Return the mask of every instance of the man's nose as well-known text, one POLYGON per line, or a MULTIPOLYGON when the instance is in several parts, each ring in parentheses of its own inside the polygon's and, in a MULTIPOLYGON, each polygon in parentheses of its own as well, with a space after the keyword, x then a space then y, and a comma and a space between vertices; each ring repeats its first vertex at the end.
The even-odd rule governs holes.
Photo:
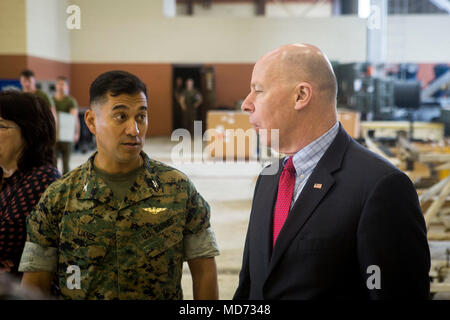
POLYGON ((131 120, 127 122, 126 133, 128 135, 135 136, 139 135, 139 128, 137 123, 135 120, 131 120))
POLYGON ((251 100, 251 93, 248 93, 250 94, 246 97, 241 106, 241 109, 242 111, 252 113, 254 110, 254 105, 252 101, 251 100))

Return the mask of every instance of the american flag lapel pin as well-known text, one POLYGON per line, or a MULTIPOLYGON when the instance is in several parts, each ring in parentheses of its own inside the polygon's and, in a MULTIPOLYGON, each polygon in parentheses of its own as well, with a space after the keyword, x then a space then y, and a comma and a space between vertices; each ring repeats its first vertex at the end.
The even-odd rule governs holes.
POLYGON ((314 183, 314 188, 317 189, 321 189, 322 188, 322 184, 316 183, 315 185, 314 183))

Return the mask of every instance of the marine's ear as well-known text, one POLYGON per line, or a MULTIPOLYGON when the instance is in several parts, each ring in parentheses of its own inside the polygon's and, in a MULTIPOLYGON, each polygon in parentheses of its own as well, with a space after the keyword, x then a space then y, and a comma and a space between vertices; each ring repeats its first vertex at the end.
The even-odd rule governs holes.
POLYGON ((96 113, 91 107, 85 112, 84 119, 87 126, 90 132, 94 135, 96 135, 96 113))

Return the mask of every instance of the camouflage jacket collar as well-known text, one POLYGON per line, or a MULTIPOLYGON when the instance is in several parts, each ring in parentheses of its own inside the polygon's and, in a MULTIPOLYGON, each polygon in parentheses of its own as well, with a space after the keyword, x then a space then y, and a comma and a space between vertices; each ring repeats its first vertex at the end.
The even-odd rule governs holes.
POLYGON ((78 199, 85 200, 96 200, 118 209, 123 208, 156 195, 163 195, 163 187, 159 178, 155 170, 153 161, 143 152, 141 150, 141 155, 144 161, 143 170, 140 171, 134 183, 130 188, 123 202, 115 199, 112 191, 108 185, 95 172, 94 167, 94 159, 97 153, 97 152, 92 155, 86 163, 81 166, 81 179, 83 186, 81 191, 78 195, 78 199))

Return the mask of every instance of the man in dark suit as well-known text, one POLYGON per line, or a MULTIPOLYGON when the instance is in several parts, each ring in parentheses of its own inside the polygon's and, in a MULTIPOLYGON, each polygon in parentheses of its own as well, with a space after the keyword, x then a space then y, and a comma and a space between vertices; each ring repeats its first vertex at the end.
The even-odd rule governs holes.
POLYGON ((288 156, 265 168, 257 180, 245 246, 242 267, 235 299, 383 299, 404 298, 427 299, 429 295, 429 281, 430 255, 426 235, 426 228, 415 188, 407 176, 385 160, 361 146, 351 138, 337 121, 336 102, 336 79, 327 57, 316 46, 299 44, 283 46, 267 54, 257 61, 252 74, 251 91, 242 104, 242 109, 250 113, 250 121, 260 133, 267 131, 262 142, 272 147, 277 145, 272 141, 270 132, 279 129, 278 151, 288 156))

